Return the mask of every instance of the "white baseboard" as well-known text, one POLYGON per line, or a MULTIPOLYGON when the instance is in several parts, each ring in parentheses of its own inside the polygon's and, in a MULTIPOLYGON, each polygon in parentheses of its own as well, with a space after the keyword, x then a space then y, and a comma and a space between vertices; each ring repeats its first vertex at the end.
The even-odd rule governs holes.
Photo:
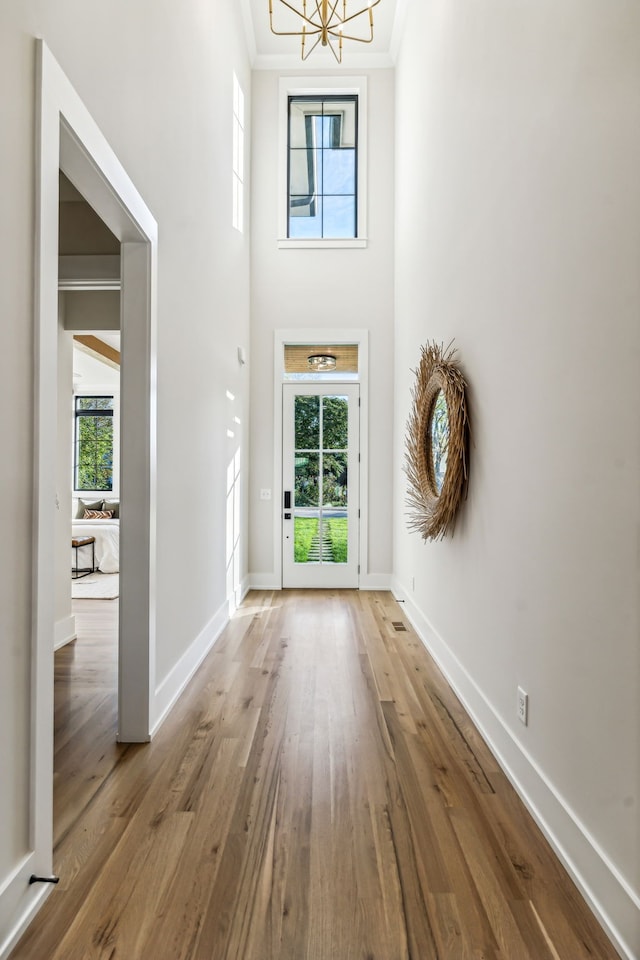
POLYGON ((198 668, 212 647, 229 620, 229 605, 227 600, 221 606, 198 636, 192 643, 166 677, 156 689, 154 707, 155 721, 152 726, 151 735, 153 737, 167 716, 198 668))
POLYGON ((249 590, 249 580, 248 576, 245 576, 238 587, 228 596, 228 610, 229 618, 231 618, 240 606, 249 590))
POLYGON ((54 633, 54 650, 57 650, 68 643, 77 638, 74 615, 71 615, 55 622, 54 633))
POLYGON ((0 930, 7 932, 0 944, 0 960, 6 960, 53 889, 53 885, 49 883, 29 885, 28 880, 34 868, 34 855, 29 853, 0 886, 0 930))
POLYGON ((280 577, 276 574, 270 573, 252 573, 248 575, 249 589, 268 591, 282 589, 280 577))
POLYGON ((359 583, 359 589, 366 591, 387 591, 391 590, 391 585, 392 579, 391 574, 369 574, 361 575, 359 583))
MULTIPOLYGON (((260 590, 282 590, 280 578, 276 574, 258 573, 253 573, 248 576, 249 589, 260 590)), ((390 574, 365 574, 360 577, 359 585, 359 589, 364 590, 391 590, 392 579, 390 574)))
POLYGON ((628 960, 640 959, 640 899, 607 856, 541 769, 509 729, 441 636, 437 634, 426 615, 395 577, 392 583, 393 594, 402 605, 416 632, 446 677, 524 803, 576 884, 619 953, 628 960))

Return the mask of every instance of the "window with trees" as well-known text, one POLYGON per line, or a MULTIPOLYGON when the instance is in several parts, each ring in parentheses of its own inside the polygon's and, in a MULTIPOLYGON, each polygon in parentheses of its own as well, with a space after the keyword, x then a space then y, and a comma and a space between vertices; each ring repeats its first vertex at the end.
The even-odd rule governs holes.
POLYGON ((74 488, 79 491, 111 491, 113 483, 113 428, 114 396, 75 396, 74 466, 74 488))

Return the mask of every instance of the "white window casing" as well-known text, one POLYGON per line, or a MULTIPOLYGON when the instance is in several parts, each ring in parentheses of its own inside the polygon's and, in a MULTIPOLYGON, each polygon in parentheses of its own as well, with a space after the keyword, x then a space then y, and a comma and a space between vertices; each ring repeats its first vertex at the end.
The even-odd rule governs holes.
POLYGON ((278 247, 282 249, 291 248, 362 248, 367 246, 367 77, 302 77, 284 77, 280 79, 279 90, 278 173, 278 247), (312 239, 288 238, 287 233, 288 186, 287 178, 288 159, 288 99, 292 96, 324 96, 328 95, 356 95, 358 99, 357 203, 357 237, 345 239, 317 238, 312 239))

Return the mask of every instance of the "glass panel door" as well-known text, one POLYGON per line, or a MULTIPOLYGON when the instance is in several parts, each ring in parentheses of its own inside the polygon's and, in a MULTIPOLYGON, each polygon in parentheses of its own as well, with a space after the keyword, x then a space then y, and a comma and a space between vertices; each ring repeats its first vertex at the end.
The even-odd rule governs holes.
POLYGON ((356 586, 358 581, 358 467, 359 385, 353 384, 283 384, 283 586, 338 587, 356 586))

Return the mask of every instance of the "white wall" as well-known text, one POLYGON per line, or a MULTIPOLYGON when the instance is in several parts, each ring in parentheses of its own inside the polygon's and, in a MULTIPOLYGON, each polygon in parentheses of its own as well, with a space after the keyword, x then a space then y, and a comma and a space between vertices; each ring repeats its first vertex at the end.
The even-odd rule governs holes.
POLYGON ((397 74, 396 366, 395 463, 401 463, 411 370, 425 340, 455 341, 468 379, 473 441, 469 497, 452 540, 427 545, 405 531, 404 472, 396 468, 394 544, 396 587, 449 674, 555 840, 628 956, 640 957, 640 434, 637 427, 640 408, 640 5, 630 0, 468 4, 438 0, 411 4, 397 74), (530 693, 530 723, 526 729, 516 719, 516 685, 530 693))
POLYGON ((252 261, 252 330, 250 532, 250 569, 253 583, 279 581, 280 571, 274 568, 273 515, 281 511, 278 503, 259 500, 260 488, 272 488, 275 468, 273 419, 282 413, 273 409, 273 341, 275 329, 334 328, 364 328, 369 330, 370 365, 369 548, 368 557, 363 559, 370 575, 387 581, 391 570, 391 468, 393 364, 393 106, 394 84, 393 70, 368 72, 368 245, 366 249, 278 249, 278 172, 279 72, 255 71, 253 78, 252 261))
POLYGON ((237 364, 237 342, 248 343, 248 239, 231 228, 231 151, 232 75, 236 71, 247 97, 247 123, 250 116, 250 84, 240 9, 230 0, 214 5, 204 2, 159 8, 154 4, 110 4, 97 11, 71 0, 60 9, 38 2, 43 35, 146 202, 159 224, 158 346, 158 608, 157 681, 161 684, 184 650, 225 601, 225 489, 227 463, 236 449, 226 437, 226 388, 231 388, 243 413, 248 393, 248 376, 237 364), (194 517, 203 536, 192 534, 194 517), (185 530, 189 530, 189 551, 185 551, 185 530), (178 606, 174 597, 190 598, 178 606), (100 37, 98 48, 89 38, 100 37))
MULTIPOLYGON (((246 422, 249 375, 237 364, 237 344, 249 345, 249 240, 231 228, 231 135, 233 71, 238 75, 247 97, 247 126, 250 118, 250 75, 239 6, 234 0, 159 5, 148 0, 87 4, 81 0, 6 0, 0 12, 0 81, 2 165, 5 186, 0 221, 0 258, 9 282, 0 283, 0 315, 6 319, 0 356, 0 397, 6 416, 0 417, 0 441, 3 454, 0 487, 6 510, 0 554, 0 640, 3 666, 0 679, 0 891, 28 849, 30 683, 33 432, 33 282, 35 35, 43 37, 154 215, 159 225, 158 345, 158 546, 156 682, 160 684, 226 607, 225 547, 226 467, 238 441, 227 440, 227 387, 236 395, 236 412, 246 422)), ((7 928, 0 922, 0 954, 7 928)))

